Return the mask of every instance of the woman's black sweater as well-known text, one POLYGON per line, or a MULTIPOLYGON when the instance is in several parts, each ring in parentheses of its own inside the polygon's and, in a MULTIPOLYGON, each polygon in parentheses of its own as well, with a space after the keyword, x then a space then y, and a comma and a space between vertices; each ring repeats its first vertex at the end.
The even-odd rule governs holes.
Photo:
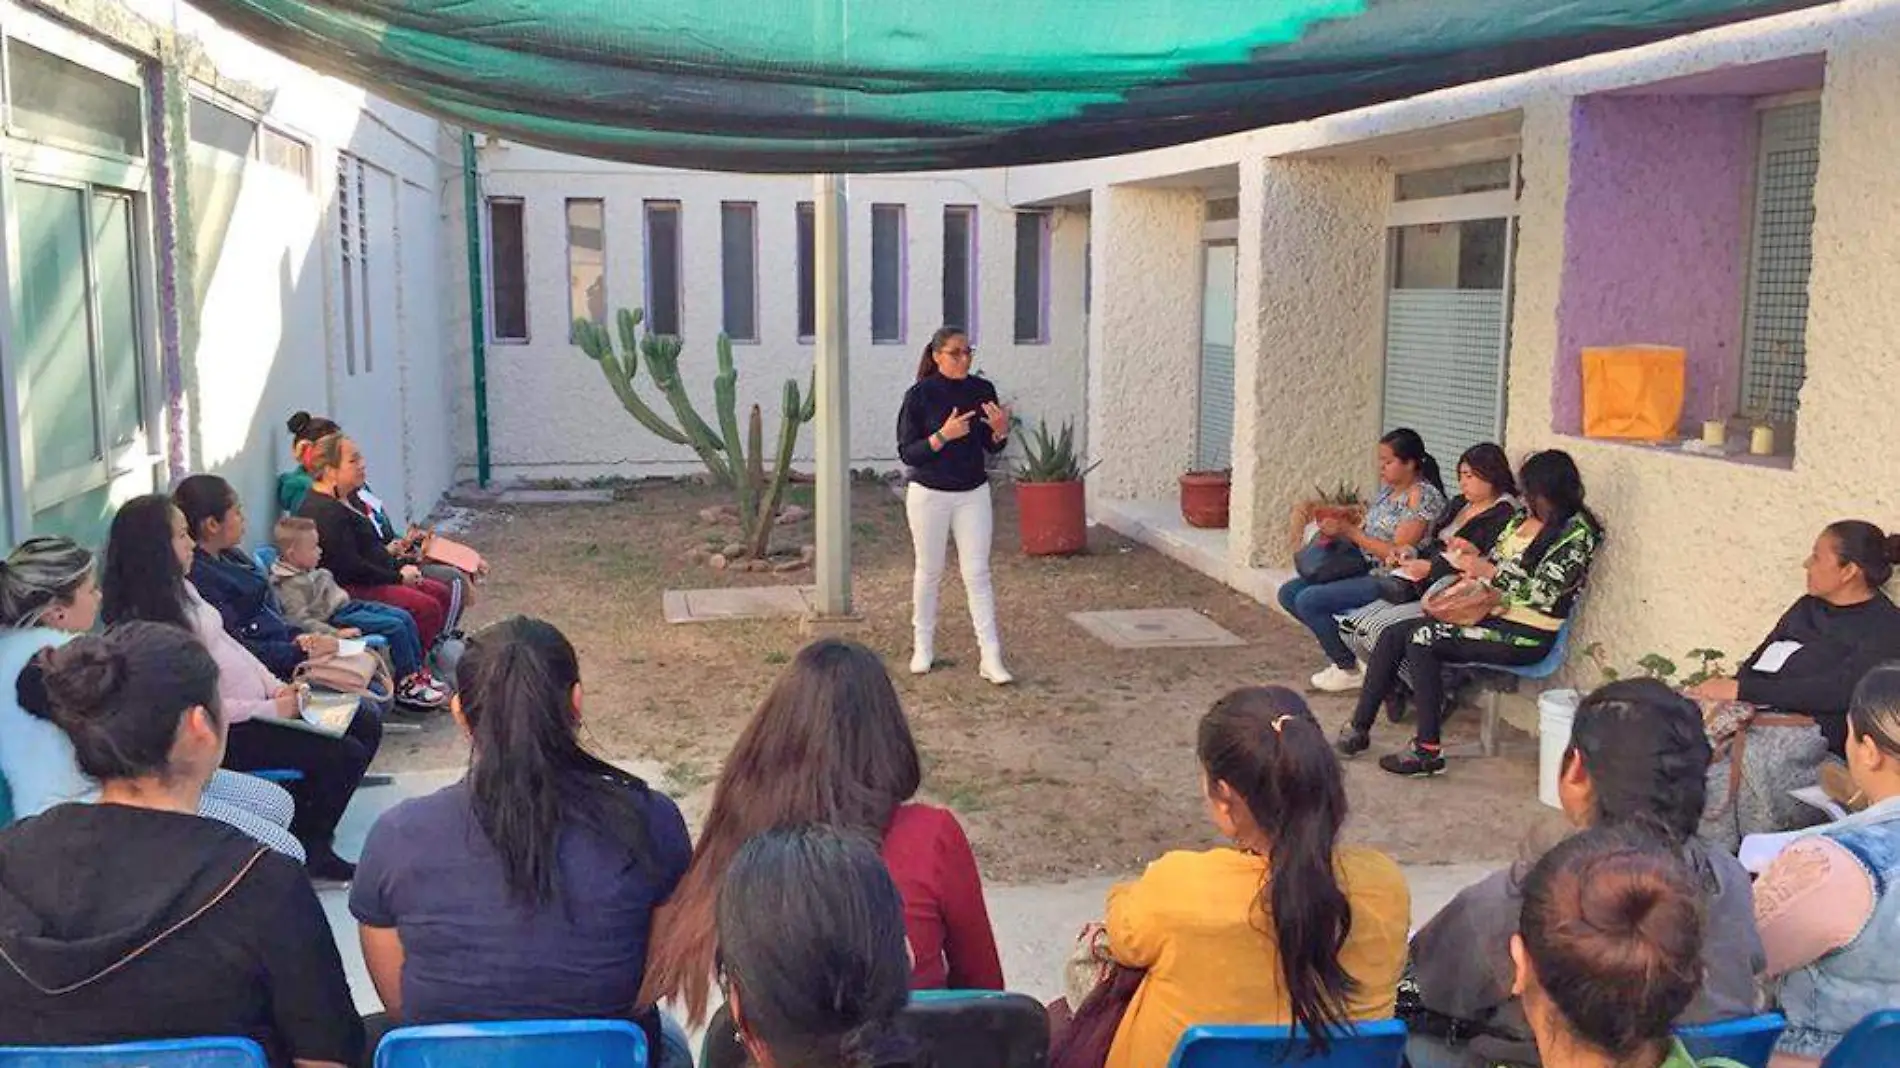
POLYGON ((1840 607, 1813 596, 1803 596, 1786 613, 1738 672, 1739 696, 1744 701, 1814 718, 1835 754, 1843 753, 1846 735, 1845 715, 1855 688, 1868 670, 1887 660, 1900 659, 1900 610, 1884 593, 1876 592, 1871 601, 1840 607), (1754 667, 1767 647, 1783 640, 1800 646, 1776 672, 1763 672, 1754 667))
POLYGON ((298 514, 316 523, 322 552, 322 563, 342 586, 388 586, 402 584, 401 564, 390 555, 374 522, 335 497, 313 490, 305 497, 298 514))
POLYGON ((995 439, 982 415, 982 404, 998 402, 996 390, 988 380, 973 375, 953 380, 934 373, 916 383, 906 393, 897 419, 897 440, 900 458, 911 470, 911 480, 932 489, 958 493, 975 489, 987 482, 986 455, 1002 451, 1007 441, 995 439), (970 422, 968 436, 947 442, 941 450, 933 450, 929 440, 942 426, 953 411, 978 413, 970 422))

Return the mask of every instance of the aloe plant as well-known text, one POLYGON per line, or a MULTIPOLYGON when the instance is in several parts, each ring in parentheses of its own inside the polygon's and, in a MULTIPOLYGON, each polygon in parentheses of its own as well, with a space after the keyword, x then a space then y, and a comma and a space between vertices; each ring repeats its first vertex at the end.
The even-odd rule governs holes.
POLYGON ((1101 462, 1084 466, 1074 447, 1073 423, 1065 422, 1057 434, 1051 435, 1046 422, 1039 422, 1024 440, 1024 461, 1017 470, 1017 481, 1029 483, 1052 483, 1080 481, 1101 462))
POLYGON ((737 371, 729 338, 722 333, 717 340, 717 372, 714 379, 717 431, 696 411, 679 369, 683 343, 680 337, 639 330, 644 318, 642 309, 622 309, 617 313, 618 352, 606 327, 587 319, 576 319, 573 334, 577 346, 600 366, 619 402, 644 428, 666 442, 692 447, 717 483, 734 490, 747 552, 757 558, 769 553, 770 536, 789 474, 799 428, 815 416, 815 383, 810 381, 802 395, 794 379, 785 380, 774 469, 768 482, 764 469, 764 429, 760 405, 751 406, 742 439, 736 399, 737 371), (636 386, 641 357, 678 423, 670 423, 641 397, 636 386))

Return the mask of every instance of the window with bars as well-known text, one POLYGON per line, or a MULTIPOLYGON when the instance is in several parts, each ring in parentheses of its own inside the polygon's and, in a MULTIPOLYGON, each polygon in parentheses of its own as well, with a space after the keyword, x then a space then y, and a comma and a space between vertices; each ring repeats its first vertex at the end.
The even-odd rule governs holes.
POLYGON ((1766 109, 1761 112, 1753 227, 1742 365, 1741 403, 1744 413, 1782 423, 1793 422, 1805 373, 1805 337, 1808 313, 1815 186, 1819 163, 1820 105, 1819 101, 1766 109))

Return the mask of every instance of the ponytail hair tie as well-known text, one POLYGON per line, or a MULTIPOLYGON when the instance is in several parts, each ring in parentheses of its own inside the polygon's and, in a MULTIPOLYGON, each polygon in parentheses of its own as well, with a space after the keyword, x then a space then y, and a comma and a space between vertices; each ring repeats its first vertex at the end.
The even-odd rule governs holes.
POLYGON ((1272 728, 1278 736, 1282 734, 1284 725, 1295 718, 1293 715, 1281 715, 1271 722, 1272 728))

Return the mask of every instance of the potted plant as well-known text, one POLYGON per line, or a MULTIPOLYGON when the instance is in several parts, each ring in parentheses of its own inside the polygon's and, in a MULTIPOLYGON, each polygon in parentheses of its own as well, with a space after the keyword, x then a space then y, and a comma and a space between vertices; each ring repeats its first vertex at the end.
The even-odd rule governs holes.
POLYGON ((1228 527, 1231 489, 1231 469, 1191 471, 1179 477, 1180 505, 1183 517, 1190 526, 1206 529, 1224 529, 1228 527))
POLYGON ((1051 435, 1045 423, 1041 423, 1023 440, 1024 460, 1017 470, 1017 494, 1019 530, 1023 551, 1029 555, 1056 555, 1080 552, 1086 548, 1086 510, 1083 478, 1094 465, 1084 468, 1075 452, 1072 424, 1065 423, 1058 434, 1051 435))
POLYGON ((1296 549, 1304 543, 1308 525, 1331 517, 1355 524, 1363 520, 1366 508, 1356 488, 1343 480, 1330 490, 1319 486, 1314 487, 1316 496, 1296 504, 1291 517, 1290 544, 1296 549))

